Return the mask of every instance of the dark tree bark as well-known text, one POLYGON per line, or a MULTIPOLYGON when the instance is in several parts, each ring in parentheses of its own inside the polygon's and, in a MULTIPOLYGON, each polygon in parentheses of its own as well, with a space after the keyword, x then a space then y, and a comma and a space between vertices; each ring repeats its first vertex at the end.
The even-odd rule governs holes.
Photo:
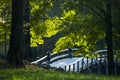
POLYGON ((23 0, 12 0, 12 18, 11 33, 10 39, 9 50, 7 56, 8 62, 12 64, 16 67, 18 67, 23 66, 22 61, 22 57, 24 50, 24 45, 23 47, 24 42, 23 37, 23 0))
POLYGON ((111 0, 107 0, 106 3, 106 8, 107 12, 106 17, 106 28, 107 26, 106 31, 106 38, 107 48, 107 52, 108 66, 108 74, 110 75, 114 74, 114 65, 113 54, 113 50, 112 37, 112 22, 111 9, 111 0))
POLYGON ((23 12, 23 17, 24 25, 23 23, 24 27, 23 25, 24 32, 25 38, 24 36, 25 42, 24 46, 25 44, 25 50, 24 59, 31 61, 32 57, 30 45, 30 37, 31 37, 30 32, 30 28, 29 24, 30 26, 29 22, 30 8, 29 4, 29 0, 22 0, 24 1, 23 12))

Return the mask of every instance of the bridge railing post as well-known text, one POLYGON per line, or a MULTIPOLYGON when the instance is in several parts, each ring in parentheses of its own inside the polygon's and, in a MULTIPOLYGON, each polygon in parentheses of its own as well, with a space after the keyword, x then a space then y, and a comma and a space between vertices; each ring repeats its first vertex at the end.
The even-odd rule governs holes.
POLYGON ((100 54, 100 66, 102 62, 102 58, 100 54))
POLYGON ((96 63, 98 59, 97 54, 93 54, 94 57, 93 58, 96 63))
POLYGON ((88 56, 87 58, 87 67, 88 65, 88 56))
POLYGON ((73 72, 75 72, 75 64, 73 64, 73 72))
POLYGON ((71 70, 71 65, 69 65, 69 73, 71 70))
POLYGON ((91 65, 93 65, 93 58, 91 58, 91 65))
POLYGON ((64 69, 66 72, 66 66, 65 64, 64 69))
POLYGON ((77 72, 79 72, 79 60, 77 63, 77 72))
POLYGON ((85 58, 82 59, 82 62, 81 66, 82 64, 81 71, 83 71, 84 59, 85 58))

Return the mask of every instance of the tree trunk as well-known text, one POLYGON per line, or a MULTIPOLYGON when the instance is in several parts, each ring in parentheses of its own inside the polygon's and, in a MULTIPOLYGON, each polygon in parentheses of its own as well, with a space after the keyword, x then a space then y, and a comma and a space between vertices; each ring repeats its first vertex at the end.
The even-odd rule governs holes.
POLYGON ((112 22, 111 9, 111 0, 107 0, 106 5, 107 10, 106 8, 107 12, 106 17, 106 28, 107 26, 106 31, 106 38, 107 48, 107 52, 108 66, 108 74, 110 75, 114 74, 114 65, 113 54, 113 50, 112 37, 112 22))
POLYGON ((22 28, 24 28, 25 42, 25 50, 24 59, 31 61, 32 57, 30 45, 30 37, 31 37, 30 32, 30 28, 29 24, 30 26, 29 22, 30 8, 29 4, 29 0, 23 0, 24 2, 23 13, 23 17, 24 25, 23 23, 24 27, 22 28))
POLYGON ((11 33, 10 39, 9 50, 7 56, 8 62, 12 64, 16 67, 23 66, 22 61, 22 57, 24 50, 23 42, 24 44, 23 35, 23 0, 12 0, 12 18, 11 33))

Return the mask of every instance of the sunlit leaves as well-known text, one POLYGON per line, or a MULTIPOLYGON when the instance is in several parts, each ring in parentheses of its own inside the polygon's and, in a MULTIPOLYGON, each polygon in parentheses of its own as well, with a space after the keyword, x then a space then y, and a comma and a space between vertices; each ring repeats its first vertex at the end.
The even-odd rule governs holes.
POLYGON ((46 12, 52 7, 52 3, 51 0, 45 0, 47 1, 42 0, 38 0, 36 1, 32 1, 30 2, 31 8, 31 10, 32 20, 36 19, 38 22, 40 18, 41 19, 42 17, 42 19, 47 17, 47 13, 46 12), (36 17, 38 18, 35 18, 36 17))
POLYGON ((30 46, 33 47, 40 45, 38 44, 43 44, 45 42, 41 39, 43 38, 40 36, 35 35, 35 32, 31 31, 31 42, 30 46))
POLYGON ((31 37, 32 35, 31 40, 31 44, 32 48, 34 46, 39 46, 36 44, 43 44, 44 40, 43 42, 42 37, 46 32, 46 30, 47 26, 46 28, 44 21, 47 19, 45 18, 49 18, 48 17, 46 13, 51 7, 52 5, 51 0, 44 0, 46 1, 42 0, 30 0, 31 12, 30 23, 31 23, 30 27, 31 25, 31 37))
POLYGON ((8 44, 10 32, 10 24, 9 23, 11 19, 10 12, 11 14, 11 8, 10 10, 11 6, 12 0, 0 0, 0 46, 1 46, 5 43, 5 41, 7 46, 9 43, 8 44), (6 37, 6 40, 5 39, 6 37), (1 44, 2 44, 2 45, 1 45, 1 44))
POLYGON ((57 17, 54 18, 45 20, 43 23, 38 23, 35 27, 31 28, 31 32, 32 38, 31 40, 32 44, 30 45, 34 46, 38 46, 37 45, 36 43, 43 44, 44 41, 42 40, 42 36, 47 37, 51 37, 51 36, 56 34, 59 30, 60 27, 62 23, 61 19, 60 21, 57 17))
POLYGON ((44 22, 44 27, 46 27, 46 31, 44 36, 47 37, 49 37, 56 34, 59 30, 59 28, 62 23, 62 21, 57 18, 55 19, 49 19, 44 22))
POLYGON ((69 48, 73 48, 75 46, 79 46, 86 47, 87 46, 86 37, 78 34, 70 33, 70 34, 63 37, 59 39, 57 43, 55 44, 56 46, 56 48, 52 51, 57 52, 63 49, 69 48))
POLYGON ((0 45, 3 41, 4 43, 4 37, 3 34, 4 36, 4 31, 3 26, 0 25, 0 45))
POLYGON ((72 10, 66 11, 64 9, 63 16, 62 18, 65 19, 69 19, 74 17, 76 13, 75 10, 72 10))
POLYGON ((67 36, 60 38, 56 44, 56 48, 52 51, 55 52, 57 52, 61 50, 66 49, 68 46, 68 44, 70 48, 72 46, 72 42, 71 38, 67 38, 67 36))

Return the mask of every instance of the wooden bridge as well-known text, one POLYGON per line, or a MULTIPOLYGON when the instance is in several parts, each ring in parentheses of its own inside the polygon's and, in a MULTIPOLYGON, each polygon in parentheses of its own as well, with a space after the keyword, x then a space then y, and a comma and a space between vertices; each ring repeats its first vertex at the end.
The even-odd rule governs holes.
MULTIPOLYGON (((62 68, 66 71, 73 72, 82 73, 80 72, 87 73, 93 73, 93 72, 101 74, 101 73, 104 74, 108 74, 108 70, 107 65, 108 67, 107 54, 107 50, 100 50, 96 51, 92 54, 94 54, 94 57, 90 58, 88 57, 84 57, 81 55, 71 58, 69 58, 68 49, 64 49, 66 50, 62 50, 60 53, 54 54, 51 55, 51 59, 50 63, 51 62, 50 66, 60 68, 62 68), (63 59, 75 59, 73 58, 77 58, 75 61, 69 64, 56 66, 54 65, 58 65, 56 64, 60 62, 56 62, 62 60, 64 61, 62 62, 66 61, 63 59)), ((31 62, 31 64, 36 64, 38 65, 45 64, 47 59, 46 60, 47 56, 45 56, 35 61, 31 62)), ((118 68, 116 64, 114 69, 116 74, 117 74, 117 68, 118 68)), ((77 48, 75 48, 71 50, 73 51, 73 52, 77 50, 77 48)), ((115 62, 115 63, 119 63, 116 59, 115 62)))

